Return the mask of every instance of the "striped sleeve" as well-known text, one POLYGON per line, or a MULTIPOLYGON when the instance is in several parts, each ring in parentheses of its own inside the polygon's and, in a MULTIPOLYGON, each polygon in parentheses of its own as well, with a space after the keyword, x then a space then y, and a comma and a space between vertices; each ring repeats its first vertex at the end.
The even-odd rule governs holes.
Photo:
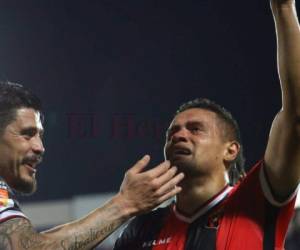
POLYGON ((13 199, 8 187, 5 183, 0 181, 0 223, 4 223, 3 222, 16 217, 21 217, 26 218, 26 217, 20 209, 18 203, 18 202, 13 199))

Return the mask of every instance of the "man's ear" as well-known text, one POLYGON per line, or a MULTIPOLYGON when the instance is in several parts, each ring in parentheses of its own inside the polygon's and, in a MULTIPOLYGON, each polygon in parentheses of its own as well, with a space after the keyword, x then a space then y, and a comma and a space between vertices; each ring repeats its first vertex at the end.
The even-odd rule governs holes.
MULTIPOLYGON (((240 144, 236 141, 229 141, 231 142, 227 142, 225 146, 224 154, 223 158, 226 163, 229 163, 235 160, 237 157, 240 150, 240 144)), ((225 164, 228 166, 231 164, 225 164)))

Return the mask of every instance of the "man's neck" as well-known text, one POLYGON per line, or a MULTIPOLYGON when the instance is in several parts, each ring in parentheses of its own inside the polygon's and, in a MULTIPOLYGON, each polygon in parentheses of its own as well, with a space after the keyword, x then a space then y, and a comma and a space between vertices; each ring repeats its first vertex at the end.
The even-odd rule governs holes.
POLYGON ((181 183, 182 191, 177 195, 176 208, 179 212, 188 217, 194 215, 201 207, 206 202, 221 191, 228 184, 225 176, 222 178, 207 178, 209 177, 191 178, 186 179, 181 183))

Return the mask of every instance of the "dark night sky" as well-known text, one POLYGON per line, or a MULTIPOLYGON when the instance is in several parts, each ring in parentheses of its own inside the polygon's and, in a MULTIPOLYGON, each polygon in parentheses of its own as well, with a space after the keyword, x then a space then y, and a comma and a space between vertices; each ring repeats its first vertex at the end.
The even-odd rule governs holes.
POLYGON ((36 194, 25 200, 38 200, 67 198, 77 194, 116 191, 126 170, 143 154, 148 153, 152 156, 152 165, 163 160, 162 150, 164 138, 164 131, 174 112, 181 103, 197 97, 208 97, 220 103, 232 112, 240 124, 244 141, 247 165, 251 165, 262 156, 272 118, 280 107, 280 89, 276 71, 275 40, 274 28, 268 1, 257 0, 249 1, 210 1, 206 0, 192 1, 146 1, 103 0, 99 1, 29 1, 22 4, 0 6, 0 78, 18 82, 30 88, 42 98, 46 115, 45 158, 39 169, 39 188, 36 194))

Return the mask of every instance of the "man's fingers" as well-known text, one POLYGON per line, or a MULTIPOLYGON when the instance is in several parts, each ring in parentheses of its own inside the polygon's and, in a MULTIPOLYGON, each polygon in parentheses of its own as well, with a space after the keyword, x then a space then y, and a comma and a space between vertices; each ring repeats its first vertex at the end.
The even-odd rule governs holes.
POLYGON ((169 170, 158 177, 154 180, 155 184, 159 187, 163 186, 163 185, 172 179, 175 175, 177 171, 177 168, 175 167, 171 167, 173 168, 167 169, 169 170))
POLYGON ((151 178, 156 178, 160 176, 166 172, 167 172, 167 171, 170 167, 170 163, 169 161, 165 161, 154 168, 143 173, 143 174, 147 175, 151 178))
POLYGON ((146 155, 138 161, 137 162, 130 170, 132 173, 136 174, 142 172, 142 171, 148 164, 150 160, 150 156, 148 155, 146 155))
POLYGON ((171 191, 172 193, 172 191, 180 181, 184 178, 184 175, 185 174, 181 173, 177 175, 170 180, 158 189, 156 193, 158 194, 156 195, 162 196, 160 195, 165 195, 167 193, 171 191))
POLYGON ((167 200, 171 198, 180 192, 181 192, 182 188, 177 186, 175 186, 174 188, 167 193, 163 195, 163 196, 158 199, 158 203, 160 204, 167 200))

